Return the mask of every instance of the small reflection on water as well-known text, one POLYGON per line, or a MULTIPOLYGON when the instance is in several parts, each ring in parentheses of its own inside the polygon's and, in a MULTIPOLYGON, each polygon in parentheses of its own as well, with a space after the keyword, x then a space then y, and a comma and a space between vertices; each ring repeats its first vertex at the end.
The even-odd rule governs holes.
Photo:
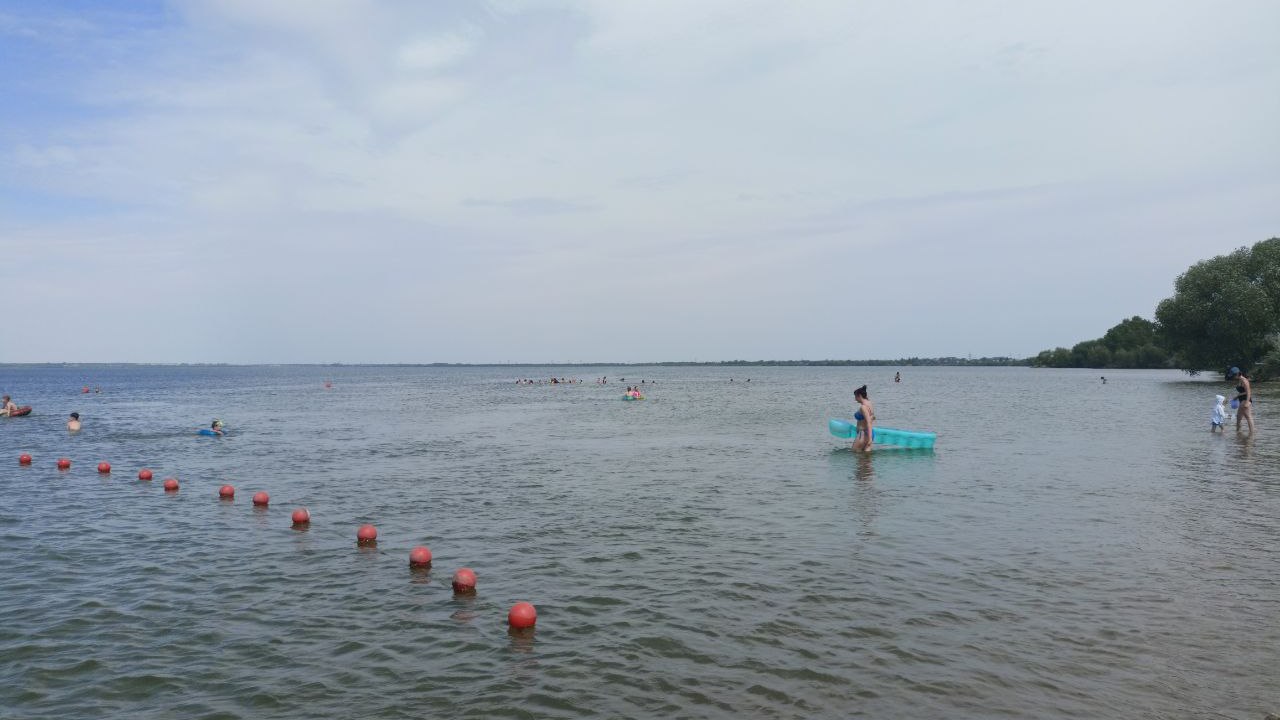
POLYGON ((532 652, 534 648, 534 642, 535 628, 520 629, 508 627, 508 635, 510 639, 509 647, 513 651, 526 654, 532 652))
POLYGON ((430 579, 431 568, 429 567, 411 567, 410 572, 411 576, 410 580, 411 584, 420 585, 425 585, 430 584, 431 578, 430 579))
POLYGON ((260 528, 266 528, 269 524, 269 508, 266 506, 254 505, 252 509, 252 516, 255 522, 255 525, 260 528))
POLYGON ((1252 458, 1254 447, 1254 435, 1246 430, 1238 431, 1235 437, 1235 441, 1241 452, 1241 457, 1246 458, 1252 458))
POLYGON ((872 459, 872 453, 856 452, 854 454, 856 462, 855 469, 855 479, 862 482, 866 482, 874 479, 874 465, 872 459))
POLYGON ((475 591, 460 593, 455 591, 453 595, 453 604, 460 606, 449 616, 454 620, 460 623, 469 623, 478 615, 475 610, 476 596, 475 591))

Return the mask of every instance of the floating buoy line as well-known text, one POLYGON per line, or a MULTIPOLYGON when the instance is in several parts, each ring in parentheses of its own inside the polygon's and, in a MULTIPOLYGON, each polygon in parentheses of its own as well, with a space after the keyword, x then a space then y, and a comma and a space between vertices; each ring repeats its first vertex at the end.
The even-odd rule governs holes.
MULTIPOLYGON (((535 627, 537 614, 535 606, 527 602, 517 602, 508 611, 508 626, 512 632, 530 631, 535 627)), ((451 584, 455 597, 476 595, 477 575, 470 567, 463 567, 452 573, 451 584)), ((414 546, 409 553, 409 566, 414 572, 431 569, 433 554, 427 546, 414 546)), ((364 548, 373 548, 377 546, 378 532, 374 525, 365 523, 356 530, 357 546, 364 548)), ((309 528, 312 518, 308 508, 302 507, 291 511, 292 529, 305 530, 309 528)), ((269 506, 270 498, 266 491, 258 491, 251 497, 255 510, 263 510, 269 506)), ((223 484, 218 490, 219 501, 234 502, 236 488, 230 484, 223 484)), ((177 493, 181 487, 177 478, 167 477, 161 484, 166 494, 177 493)), ((150 482, 155 475, 150 468, 141 468, 137 474, 138 481, 150 482)), ((61 457, 56 460, 56 468, 60 471, 69 471, 73 464, 69 458, 61 457)), ((31 454, 23 453, 18 456, 19 466, 28 467, 33 465, 34 460, 31 454)), ((97 472, 102 475, 111 475, 112 467, 108 461, 100 461, 97 466, 97 472)))

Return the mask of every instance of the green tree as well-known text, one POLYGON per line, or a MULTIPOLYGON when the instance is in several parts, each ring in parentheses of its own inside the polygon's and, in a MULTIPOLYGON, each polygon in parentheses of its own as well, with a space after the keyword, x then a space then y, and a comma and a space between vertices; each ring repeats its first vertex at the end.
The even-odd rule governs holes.
POLYGON ((1136 350, 1127 348, 1121 348, 1112 352, 1112 366, 1118 368, 1134 368, 1141 367, 1138 361, 1138 354, 1136 350))
POLYGON ((1077 343, 1072 349, 1059 348, 1043 351, 1031 360, 1031 365, 1036 367, 1119 368, 1167 368, 1173 366, 1168 352, 1159 345, 1161 338, 1156 324, 1136 315, 1122 321, 1107 331, 1102 338, 1077 343))
POLYGON ((1112 353, 1105 345, 1098 343, 1090 347, 1087 358, 1087 366, 1093 368, 1103 368, 1110 367, 1112 362, 1112 353))
POLYGON ((1155 311, 1158 328, 1165 345, 1174 350, 1177 366, 1188 371, 1235 366, 1254 370, 1255 379, 1264 379, 1261 374, 1274 374, 1270 362, 1263 364, 1269 353, 1278 351, 1273 339, 1280 331, 1280 238, 1271 238, 1253 246, 1197 263, 1176 279, 1174 296, 1161 302, 1155 311))
POLYGON ((1162 348, 1154 344, 1147 344, 1140 347, 1136 350, 1137 357, 1135 367, 1144 368, 1167 368, 1171 366, 1170 357, 1168 352, 1162 348))
POLYGON ((1070 366, 1071 355, 1071 351, 1062 347, 1051 350, 1045 350, 1038 354, 1030 363, 1036 367, 1050 367, 1057 368, 1070 366))
POLYGON ((1107 331, 1100 341, 1112 352, 1123 349, 1134 350, 1144 345, 1157 343, 1157 327, 1155 323, 1138 316, 1134 316, 1121 322, 1107 331))

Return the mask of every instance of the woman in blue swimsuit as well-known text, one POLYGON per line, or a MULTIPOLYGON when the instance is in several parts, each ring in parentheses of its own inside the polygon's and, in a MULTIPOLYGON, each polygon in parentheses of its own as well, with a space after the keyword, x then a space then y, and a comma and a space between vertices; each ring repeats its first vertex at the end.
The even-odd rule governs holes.
POLYGON ((868 397, 867 386, 863 385, 854 391, 855 400, 859 408, 854 414, 854 418, 857 424, 857 433, 853 442, 853 450, 870 452, 873 438, 873 424, 875 417, 873 406, 868 397))

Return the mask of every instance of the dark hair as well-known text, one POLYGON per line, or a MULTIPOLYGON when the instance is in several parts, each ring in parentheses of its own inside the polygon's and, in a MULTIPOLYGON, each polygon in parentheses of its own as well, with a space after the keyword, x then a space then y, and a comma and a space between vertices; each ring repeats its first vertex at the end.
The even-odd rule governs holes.
POLYGON ((72 412, 71 414, 70 412, 70 417, 78 420, 79 416, 78 412, 72 412))
POLYGON ((864 385, 854 390, 854 397, 859 397, 868 398, 867 386, 864 383, 864 385))

